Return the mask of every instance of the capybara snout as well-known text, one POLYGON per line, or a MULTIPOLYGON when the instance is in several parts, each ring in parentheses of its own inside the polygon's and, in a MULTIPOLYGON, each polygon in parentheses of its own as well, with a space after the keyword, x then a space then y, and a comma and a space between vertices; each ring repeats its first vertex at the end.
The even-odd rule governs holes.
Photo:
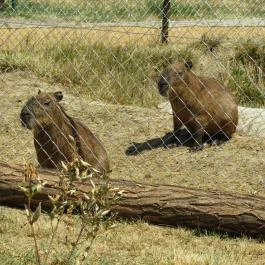
POLYGON ((167 96, 167 93, 170 86, 168 80, 167 82, 166 73, 162 73, 159 78, 158 81, 158 87, 159 93, 163 96, 167 96))
POLYGON ((23 127, 29 128, 32 115, 32 114, 28 109, 26 106, 24 106, 20 114, 20 120, 23 127))

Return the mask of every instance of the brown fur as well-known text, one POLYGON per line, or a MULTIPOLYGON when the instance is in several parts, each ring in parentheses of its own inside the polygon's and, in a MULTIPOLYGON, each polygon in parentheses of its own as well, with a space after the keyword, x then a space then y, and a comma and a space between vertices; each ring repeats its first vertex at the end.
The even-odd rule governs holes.
POLYGON ((20 116, 23 126, 33 130, 35 147, 38 161, 41 167, 48 168, 61 168, 61 161, 70 162, 76 158, 80 158, 87 162, 100 171, 105 172, 109 171, 109 163, 107 154, 102 144, 87 127, 80 122, 72 118, 66 114, 58 102, 62 100, 63 96, 62 92, 48 93, 40 93, 36 96, 31 98, 22 109, 20 116))
POLYGON ((166 68, 160 77, 158 83, 158 88, 161 95, 167 96, 171 104, 173 112, 174 131, 179 130, 184 124, 194 137, 196 149, 202 148, 202 141, 204 134, 208 135, 210 137, 220 134, 224 135, 228 140, 236 130, 236 127, 238 123, 238 110, 236 100, 226 87, 213 78, 201 77, 196 75, 190 71, 192 64, 191 62, 184 63, 180 62, 175 62, 166 68))

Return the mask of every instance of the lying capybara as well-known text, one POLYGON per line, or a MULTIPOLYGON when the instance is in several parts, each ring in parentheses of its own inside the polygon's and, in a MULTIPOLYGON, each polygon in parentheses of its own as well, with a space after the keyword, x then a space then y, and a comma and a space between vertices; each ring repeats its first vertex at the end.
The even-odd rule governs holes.
POLYGON ((36 150, 38 162, 42 168, 61 168, 61 161, 70 162, 76 158, 80 158, 88 163, 101 172, 105 172, 109 171, 109 163, 107 154, 102 144, 87 127, 75 119, 67 115, 59 103, 63 98, 63 93, 59 91, 54 93, 46 93, 39 91, 38 95, 31 97, 21 111, 20 118, 23 126, 33 131, 34 139, 34 145, 36 150))
POLYGON ((216 80, 211 78, 197 76, 191 71, 192 65, 191 61, 185 62, 185 63, 177 61, 165 68, 158 80, 158 85, 159 93, 169 99, 173 112, 174 132, 179 130, 183 125, 189 130, 193 137, 195 143, 192 150, 199 150, 203 148, 203 140, 204 136, 208 136, 211 140, 219 136, 224 140, 228 140, 235 131, 238 123, 238 110, 236 100, 226 87, 216 80))

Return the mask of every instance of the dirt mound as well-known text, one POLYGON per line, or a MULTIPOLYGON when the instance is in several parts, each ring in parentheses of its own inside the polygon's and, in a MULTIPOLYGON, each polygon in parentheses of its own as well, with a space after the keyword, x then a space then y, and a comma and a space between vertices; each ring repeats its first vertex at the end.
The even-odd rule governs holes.
POLYGON ((1 95, 0 102, 1 132, 0 145, 1 151, 0 160, 11 162, 22 163, 27 160, 35 161, 35 154, 31 132, 21 127, 18 117, 22 106, 26 100, 40 89, 47 91, 63 90, 65 94, 64 106, 69 114, 74 117, 78 117, 94 132, 98 135, 103 142, 110 156, 112 169, 111 178, 135 179, 139 181, 176 184, 195 187, 265 195, 264 177, 265 165, 264 161, 265 153, 265 140, 260 138, 241 136, 237 134, 228 142, 218 147, 209 147, 198 153, 190 153, 187 147, 181 147, 168 149, 163 147, 143 151, 137 155, 131 156, 125 154, 126 150, 131 146, 132 142, 143 143, 148 146, 146 141, 162 137, 172 129, 172 117, 166 113, 163 113, 157 109, 148 109, 131 106, 115 105, 99 102, 94 102, 82 96, 75 96, 70 92, 73 88, 64 88, 52 85, 28 73, 15 72, 0 75, 0 85, 1 95))

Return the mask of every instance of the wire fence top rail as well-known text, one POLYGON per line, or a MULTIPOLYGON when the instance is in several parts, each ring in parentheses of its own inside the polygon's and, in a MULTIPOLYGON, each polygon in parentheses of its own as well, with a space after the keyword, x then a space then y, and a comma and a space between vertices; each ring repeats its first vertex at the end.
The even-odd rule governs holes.
MULTIPOLYGON (((161 28, 161 21, 152 21, 130 22, 104 22, 84 23, 80 22, 76 23, 72 22, 44 21, 38 21, 18 20, 14 19, 2 18, 0 21, 0 27, 5 28, 33 27, 45 28, 49 27, 54 28, 81 28, 106 27, 131 27, 154 28, 161 28)), ((197 26, 220 27, 265 27, 265 19, 257 18, 246 18, 244 19, 206 19, 184 20, 169 20, 169 27, 188 27, 197 26)))

